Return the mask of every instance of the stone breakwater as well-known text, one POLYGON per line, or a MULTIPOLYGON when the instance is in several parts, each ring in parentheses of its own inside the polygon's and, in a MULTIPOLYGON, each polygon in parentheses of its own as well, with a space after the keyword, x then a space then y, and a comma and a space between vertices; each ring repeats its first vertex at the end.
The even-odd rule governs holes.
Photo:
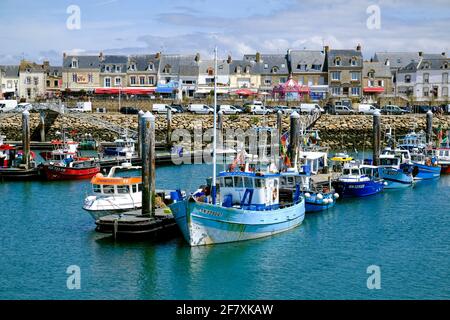
MULTIPOLYGON (((323 145, 336 149, 343 148, 370 148, 372 144, 372 116, 364 116, 360 115, 346 116, 323 115, 314 125, 314 129, 319 130, 323 145)), ((76 130, 79 135, 91 134, 96 139, 103 141, 112 141, 118 137, 117 133, 109 131, 103 127, 94 125, 81 120, 59 115, 47 132, 47 140, 60 138, 55 134, 64 128, 68 131, 76 130)), ((396 136, 405 135, 410 129, 425 130, 426 122, 426 116, 422 115, 381 116, 382 132, 390 126, 396 136)), ((204 130, 212 127, 213 116, 204 115, 180 114, 182 115, 173 115, 172 124, 172 129, 186 129, 193 133, 194 128, 201 126, 204 130)), ((231 129, 238 129, 247 130, 255 126, 263 124, 263 116, 242 115, 236 116, 224 115, 224 130, 231 129)), ((0 119, 0 134, 5 135, 7 140, 21 141, 21 115, 19 114, 11 117, 0 119)), ((137 130, 137 115, 105 114, 92 114, 94 116, 129 129, 137 130)), ((167 128, 166 115, 156 115, 157 141, 164 141, 167 128)), ((445 129, 450 128, 450 116, 435 116, 433 124, 435 129, 440 125, 445 129)), ((39 114, 32 113, 30 117, 31 123, 31 132, 39 130, 39 114)), ((276 127, 276 115, 266 117, 267 126, 276 127)), ((289 127, 289 116, 285 115, 283 119, 283 130, 287 131, 289 127)))

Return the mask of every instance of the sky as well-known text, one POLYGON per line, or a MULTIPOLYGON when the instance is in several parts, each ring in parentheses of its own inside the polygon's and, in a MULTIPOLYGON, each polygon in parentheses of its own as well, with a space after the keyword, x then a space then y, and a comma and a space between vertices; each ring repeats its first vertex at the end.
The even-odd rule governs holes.
POLYGON ((62 53, 97 54, 101 51, 112 54, 173 53, 200 53, 202 57, 212 57, 216 45, 222 58, 230 54, 237 60, 247 53, 284 53, 289 49, 299 49, 320 50, 325 44, 335 49, 355 48, 358 43, 362 45, 364 56, 368 60, 376 51, 421 51, 431 53, 450 52, 450 0, 263 0, 146 0, 57 0, 0 0, 0 64, 16 64, 23 58, 39 62, 47 59, 54 65, 62 65, 62 53), (73 15, 72 6, 79 8, 80 15, 73 15))

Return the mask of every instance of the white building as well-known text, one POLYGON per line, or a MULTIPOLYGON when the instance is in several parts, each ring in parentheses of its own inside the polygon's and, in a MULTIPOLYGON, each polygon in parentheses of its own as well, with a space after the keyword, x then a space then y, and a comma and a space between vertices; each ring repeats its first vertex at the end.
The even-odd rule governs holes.
POLYGON ((417 67, 414 92, 415 99, 418 101, 448 101, 449 97, 449 86, 450 60, 443 55, 439 58, 425 58, 421 60, 417 67))
POLYGON ((16 98, 19 94, 19 84, 20 86, 19 77, 19 66, 11 65, 0 66, 0 91, 4 98, 8 99, 12 99, 16 98))
POLYGON ((28 102, 35 101, 37 98, 44 97, 46 92, 46 69, 44 65, 38 64, 31 62, 23 60, 19 67, 19 98, 24 99, 28 102))
MULTIPOLYGON (((214 60, 203 60, 199 62, 199 71, 196 91, 196 95, 209 95, 214 88, 214 84, 215 74, 214 72, 215 66, 214 60)), ((217 67, 217 93, 227 94, 229 91, 230 76, 229 75, 229 63, 225 60, 218 60, 217 67)))

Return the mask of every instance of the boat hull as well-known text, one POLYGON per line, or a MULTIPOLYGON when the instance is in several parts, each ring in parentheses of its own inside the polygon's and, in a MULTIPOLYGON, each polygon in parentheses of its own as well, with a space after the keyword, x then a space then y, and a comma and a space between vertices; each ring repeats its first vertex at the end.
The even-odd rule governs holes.
POLYGON ((9 168, 0 168, 0 180, 9 181, 24 181, 37 180, 41 178, 40 172, 38 168, 27 169, 9 168))
POLYGON ((44 165, 43 170, 46 179, 51 181, 58 180, 80 180, 89 179, 96 175, 96 174, 100 172, 100 167, 96 166, 97 167, 81 168, 74 168, 66 167, 51 165, 44 165))
POLYGON ((337 193, 342 197, 348 198, 349 197, 363 197, 373 195, 383 191, 384 187, 384 181, 372 181, 374 180, 366 181, 362 181, 360 182, 356 181, 352 182, 344 181, 338 181, 340 180, 334 182, 334 187, 337 193))
POLYGON ((440 177, 441 171, 441 167, 439 166, 429 166, 422 164, 417 163, 413 163, 411 164, 405 164, 401 165, 404 166, 408 167, 412 169, 412 172, 416 173, 414 177, 415 180, 425 180, 436 179, 440 177))
POLYGON ((334 198, 334 195, 330 193, 331 194, 323 194, 323 199, 317 199, 317 195, 312 193, 310 197, 305 197, 305 209, 306 213, 311 213, 323 211, 331 208, 335 206, 336 202, 334 198), (325 203, 324 200, 330 201, 327 199, 332 199, 332 202, 330 202, 325 203))
POLYGON ((446 165, 448 164, 444 165, 442 165, 441 168, 441 174, 450 174, 450 164, 446 165))
POLYGON ((297 204, 286 208, 267 211, 254 211, 220 207, 205 203, 200 203, 191 199, 178 202, 169 206, 183 235, 187 242, 192 246, 199 246, 242 241, 266 237, 289 230, 298 226, 303 222, 305 214, 305 204, 304 200, 297 204))
POLYGON ((379 168, 379 177, 381 178, 386 182, 385 189, 399 189, 408 188, 413 186, 414 179, 411 173, 405 172, 401 169, 391 168, 387 168, 381 167, 383 168, 379 168))

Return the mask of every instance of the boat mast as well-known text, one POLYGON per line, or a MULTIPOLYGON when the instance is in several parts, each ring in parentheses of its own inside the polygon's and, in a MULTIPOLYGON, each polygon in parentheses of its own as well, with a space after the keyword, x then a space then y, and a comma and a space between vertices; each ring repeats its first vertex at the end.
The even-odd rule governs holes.
POLYGON ((214 52, 214 108, 213 131, 213 172, 211 192, 212 198, 212 204, 215 205, 216 203, 216 172, 217 152, 217 142, 216 144, 217 138, 217 130, 216 126, 217 114, 217 68, 217 47, 215 47, 214 52))

